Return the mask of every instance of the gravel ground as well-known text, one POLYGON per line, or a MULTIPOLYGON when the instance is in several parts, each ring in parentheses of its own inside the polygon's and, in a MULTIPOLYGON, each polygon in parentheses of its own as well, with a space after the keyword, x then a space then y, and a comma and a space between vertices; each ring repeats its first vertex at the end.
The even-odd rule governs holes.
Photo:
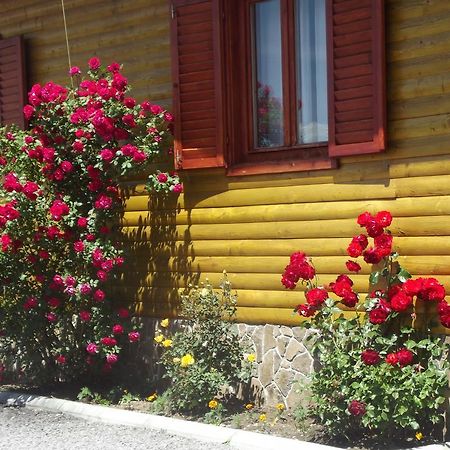
POLYGON ((24 407, 5 407, 0 405, 0 449, 17 450, 27 449, 38 450, 68 449, 99 450, 114 450, 118 449, 137 450, 141 449, 164 450, 209 450, 213 448, 219 450, 230 450, 230 446, 196 441, 191 439, 170 435, 164 432, 132 427, 112 425, 96 422, 89 422, 61 413, 55 413, 24 407))

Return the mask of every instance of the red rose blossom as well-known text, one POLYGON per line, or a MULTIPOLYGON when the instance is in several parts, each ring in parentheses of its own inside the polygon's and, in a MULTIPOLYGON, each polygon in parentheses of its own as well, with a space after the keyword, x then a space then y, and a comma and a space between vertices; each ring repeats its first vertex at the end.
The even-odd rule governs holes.
POLYGON ((328 297, 328 294, 326 290, 322 288, 314 288, 305 292, 305 296, 308 304, 316 308, 320 307, 325 301, 328 297))
POLYGON ((365 349, 361 354, 361 360, 367 365, 376 365, 381 359, 381 358, 378 352, 372 349, 365 349))
POLYGON ((386 363, 392 366, 395 366, 399 363, 397 353, 389 353, 386 357, 385 359, 386 363))
POLYGON ((372 309, 369 313, 369 321, 373 324, 379 325, 385 322, 389 315, 389 312, 384 309, 380 308, 374 308, 376 309, 372 309))
POLYGON ((136 331, 130 331, 132 332, 128 333, 129 342, 133 343, 139 341, 140 339, 140 333, 136 331))
POLYGON ((391 306, 394 311, 399 312, 403 312, 407 310, 412 304, 413 302, 413 298, 409 296, 403 291, 399 291, 397 294, 393 295, 390 299, 391 306))
POLYGON ((94 70, 96 70, 100 67, 101 63, 99 58, 97 57, 93 57, 91 58, 90 58, 88 63, 90 70, 96 71, 94 70))
POLYGON ((369 222, 369 221, 373 219, 372 215, 368 212, 363 212, 365 213, 360 214, 357 219, 357 222, 360 226, 365 227, 369 222))
POLYGON ((392 220, 392 216, 390 212, 386 211, 381 211, 376 214, 375 219, 376 223, 382 227, 385 228, 391 225, 392 220))
POLYGON ((365 403, 357 400, 353 400, 349 403, 348 408, 348 410, 352 415, 357 416, 363 416, 366 412, 366 407, 365 403))
POLYGON ((396 352, 396 355, 399 363, 401 367, 403 367, 412 363, 414 355, 411 351, 405 348, 402 348, 396 352))
POLYGON ((349 271, 357 273, 358 272, 361 270, 361 267, 357 262, 349 260, 346 262, 346 266, 349 271))

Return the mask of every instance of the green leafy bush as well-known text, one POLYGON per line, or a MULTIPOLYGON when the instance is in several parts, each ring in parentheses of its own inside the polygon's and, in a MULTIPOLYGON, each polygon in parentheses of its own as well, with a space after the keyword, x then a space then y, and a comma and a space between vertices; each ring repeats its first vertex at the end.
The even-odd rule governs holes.
POLYGON ((218 395, 226 393, 227 388, 235 388, 241 382, 247 382, 251 374, 251 363, 245 359, 245 350, 240 344, 238 336, 231 323, 236 311, 236 297, 231 291, 231 286, 225 275, 221 287, 220 293, 215 292, 210 284, 194 289, 182 299, 182 316, 188 318, 186 328, 174 335, 172 339, 163 339, 161 334, 154 339, 165 349, 161 359, 166 371, 165 377, 170 380, 169 397, 172 408, 181 411, 198 411, 205 410, 212 399, 218 395))
MULTIPOLYGON (((443 425, 444 404, 447 386, 447 347, 443 338, 432 333, 438 316, 445 327, 450 325, 449 306, 446 302, 444 287, 434 278, 414 278, 399 266, 397 253, 392 251, 392 236, 387 228, 393 220, 389 212, 383 211, 373 216, 366 212, 358 217, 358 224, 366 228, 368 236, 361 234, 353 238, 347 250, 352 258, 363 256, 366 263, 373 264, 368 295, 361 303, 350 276, 342 274, 326 289, 317 285, 315 270, 310 259, 301 252, 294 253, 283 275, 282 283, 292 290, 300 279, 305 287, 306 302, 297 307, 296 311, 306 319, 304 325, 311 329, 310 345, 320 367, 311 375, 312 407, 313 415, 324 425, 327 432, 333 435, 347 435, 356 431, 365 434, 382 434, 387 437, 402 431, 428 429, 435 424, 443 425), (373 238, 373 246, 369 246, 369 238, 373 238)), ((359 272, 362 268, 355 260, 346 262, 348 271, 359 272)))

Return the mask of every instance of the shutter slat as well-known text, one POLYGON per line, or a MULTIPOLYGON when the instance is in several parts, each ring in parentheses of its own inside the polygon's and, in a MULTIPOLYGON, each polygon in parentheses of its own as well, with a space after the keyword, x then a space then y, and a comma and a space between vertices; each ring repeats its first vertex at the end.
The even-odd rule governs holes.
POLYGON ((352 122, 350 121, 343 122, 336 125, 336 131, 338 134, 341 133, 345 133, 355 131, 371 130, 372 126, 372 122, 371 118, 366 120, 360 120, 352 122))
POLYGON ((185 169, 224 166, 223 151, 223 123, 222 100, 223 84, 221 62, 221 31, 219 25, 219 0, 173 0, 172 5, 175 12, 171 25, 172 64, 174 85, 175 133, 175 167, 185 169))
POLYGON ((0 125, 6 125, 14 123, 23 128, 25 127, 25 120, 22 111, 26 101, 25 64, 23 39, 20 36, 11 38, 0 40, 0 125))
POLYGON ((379 152, 384 150, 386 137, 385 89, 384 20, 384 0, 363 1, 359 0, 331 0, 332 7, 329 13, 328 22, 331 27, 328 39, 329 47, 328 57, 330 76, 333 82, 329 84, 329 153, 331 157, 379 152), (366 23, 366 29, 362 29, 362 23, 366 23))
POLYGON ((212 43, 208 41, 197 43, 191 44, 187 44, 183 46, 183 47, 179 49, 179 53, 181 56, 190 55, 194 55, 200 52, 210 51, 214 50, 212 48, 212 43))
POLYGON ((355 121, 355 117, 357 117, 356 120, 373 119, 373 111, 371 107, 367 109, 355 110, 347 112, 335 112, 335 120, 336 124, 342 124, 347 122, 351 122, 355 121))

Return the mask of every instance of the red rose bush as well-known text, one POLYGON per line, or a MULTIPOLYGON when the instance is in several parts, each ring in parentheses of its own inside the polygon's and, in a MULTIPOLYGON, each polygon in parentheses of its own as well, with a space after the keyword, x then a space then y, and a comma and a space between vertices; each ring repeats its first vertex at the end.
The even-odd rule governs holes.
POLYGON ((358 257, 373 266, 369 281, 369 292, 364 301, 356 291, 350 274, 341 274, 327 287, 318 286, 314 266, 310 258, 301 252, 293 253, 280 281, 287 289, 294 289, 299 282, 304 285, 305 301, 294 310, 304 318, 303 325, 312 330, 309 336, 313 353, 319 364, 319 369, 311 375, 312 407, 313 414, 331 434, 347 434, 353 430, 369 434, 382 431, 388 436, 400 429, 418 430, 431 422, 443 424, 443 410, 444 396, 447 385, 447 350, 443 339, 433 334, 432 330, 438 319, 443 327, 450 327, 450 306, 445 299, 445 288, 434 278, 413 277, 398 264, 398 255, 393 250, 393 238, 388 228, 393 220, 391 214, 385 210, 373 215, 365 211, 356 221, 365 231, 352 238, 346 253, 352 258, 345 263, 349 273, 358 273, 361 269, 358 257))
MULTIPOLYGON (((24 112, 30 126, 25 132, 11 127, 0 129, 0 189, 3 202, 0 206, 0 280, 2 288, 0 296, 0 359, 6 367, 13 367, 28 379, 64 380, 76 377, 88 370, 108 372, 121 362, 120 354, 125 345, 139 341, 139 332, 131 326, 128 310, 114 308, 107 286, 125 260, 113 230, 120 217, 122 202, 118 192, 121 177, 149 171, 169 146, 172 115, 159 106, 147 101, 139 103, 129 95, 130 88, 119 64, 114 63, 103 69, 98 58, 91 58, 86 78, 81 79, 81 70, 75 66, 70 71, 75 88, 69 89, 51 82, 32 86, 24 112)), ((158 172, 150 176, 148 185, 158 191, 180 193, 182 186, 176 174, 158 172)))

